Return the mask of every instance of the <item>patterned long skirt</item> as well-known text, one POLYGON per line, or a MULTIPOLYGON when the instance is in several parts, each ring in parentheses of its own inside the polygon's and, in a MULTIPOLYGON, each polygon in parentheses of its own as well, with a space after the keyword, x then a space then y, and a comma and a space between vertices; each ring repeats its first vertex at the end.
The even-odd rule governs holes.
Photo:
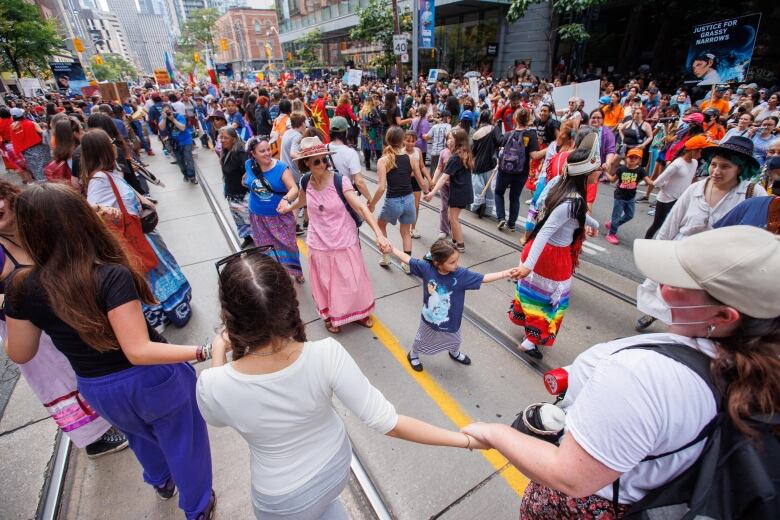
POLYGON ((168 249, 160 234, 155 231, 145 235, 158 259, 158 263, 155 268, 145 273, 146 279, 158 302, 152 305, 143 304, 143 310, 146 318, 151 326, 158 327, 172 324, 179 328, 187 324, 192 314, 190 303, 192 295, 191 287, 175 259, 168 249))
POLYGON ((36 181, 45 182, 46 178, 44 172, 45 166, 51 161, 50 150, 47 144, 41 143, 23 151, 22 155, 27 163, 27 167, 36 181))
POLYGON ((236 226, 239 238, 243 239, 251 234, 250 215, 248 205, 249 195, 247 192, 243 197, 235 196, 225 196, 233 219, 236 226))
POLYGON ((258 246, 270 245, 274 246, 276 254, 280 262, 292 276, 302 276, 303 274, 295 231, 295 216, 291 213, 273 216, 266 216, 250 213, 251 232, 254 243, 258 246))
MULTIPOLYGON (((573 267, 570 246, 559 247, 547 244, 544 248, 531 274, 517 282, 514 299, 508 313, 510 321, 525 328, 525 337, 535 345, 549 347, 553 346, 569 303, 573 267)), ((533 243, 532 239, 525 246, 521 256, 522 260, 526 260, 533 243)))
POLYGON ((579 498, 574 498, 533 481, 531 481, 525 490, 520 507, 520 520, 554 520, 567 519, 590 520, 615 520, 623 517, 628 509, 628 505, 619 505, 616 512, 611 500, 595 495, 579 498))

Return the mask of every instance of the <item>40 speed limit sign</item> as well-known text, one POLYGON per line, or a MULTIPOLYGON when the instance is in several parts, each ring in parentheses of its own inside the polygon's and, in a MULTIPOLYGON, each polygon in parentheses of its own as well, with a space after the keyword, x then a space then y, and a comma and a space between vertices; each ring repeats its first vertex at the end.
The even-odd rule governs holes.
POLYGON ((406 35, 393 35, 393 49, 395 55, 403 55, 408 53, 408 41, 406 35))

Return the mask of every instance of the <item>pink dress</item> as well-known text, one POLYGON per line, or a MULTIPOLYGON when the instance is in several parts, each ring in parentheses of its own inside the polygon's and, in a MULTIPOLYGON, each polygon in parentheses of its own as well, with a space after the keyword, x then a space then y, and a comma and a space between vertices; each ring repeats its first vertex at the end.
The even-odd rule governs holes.
MULTIPOLYGON (((330 320, 333 326, 338 326, 363 319, 369 316, 374 309, 374 300, 373 291, 360 248, 357 228, 331 181, 321 190, 316 189, 313 182, 308 183, 306 193, 309 221, 307 236, 307 243, 309 250, 309 279, 313 297, 318 312, 323 319, 330 320)), ((345 175, 342 179, 342 188, 344 193, 355 190, 345 175)))

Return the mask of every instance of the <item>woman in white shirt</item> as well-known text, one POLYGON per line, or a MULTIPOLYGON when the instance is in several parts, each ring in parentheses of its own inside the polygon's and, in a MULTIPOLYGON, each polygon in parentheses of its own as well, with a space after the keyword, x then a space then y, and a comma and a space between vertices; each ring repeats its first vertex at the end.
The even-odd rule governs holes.
MULTIPOLYGON (((758 162, 753 155, 753 142, 745 137, 735 136, 717 146, 707 148, 702 151, 702 157, 709 175, 706 180, 694 183, 685 190, 669 213, 656 237, 659 240, 678 240, 713 228, 714 223, 718 221, 739 203, 752 196, 765 196, 766 192, 763 187, 749 180, 759 176, 760 168, 758 162)), ((637 308, 645 314, 636 321, 635 329, 640 332, 650 326, 655 320, 659 311, 664 308, 659 285, 652 280, 647 279, 637 289, 637 308)))
POLYGON ((251 458, 252 502, 256 517, 263 520, 308 519, 346 520, 348 516, 338 498, 348 479, 351 456, 351 447, 344 424, 332 404, 334 395, 362 421, 380 433, 420 443, 465 448, 480 448, 480 444, 465 433, 448 431, 396 413, 394 406, 371 384, 342 345, 332 338, 308 342, 300 316, 295 290, 283 267, 265 254, 269 249, 261 247, 239 252, 218 262, 220 303, 225 332, 213 345, 213 367, 203 371, 198 379, 196 395, 202 415, 213 426, 234 428, 248 442, 251 458), (233 350, 233 362, 227 363, 225 350, 233 350))
MULTIPOLYGON (((645 275, 663 284, 665 319, 670 328, 666 333, 636 336, 596 345, 579 355, 568 369, 569 381, 562 407, 566 412, 565 431, 559 446, 516 431, 507 425, 475 423, 462 430, 500 451, 518 470, 531 479, 521 503, 520 519, 541 520, 564 518, 620 518, 649 492, 670 482, 693 465, 703 451, 706 439, 694 442, 720 411, 741 431, 755 432, 748 416, 780 413, 780 360, 776 354, 780 309, 776 304, 780 277, 780 241, 767 231, 747 226, 735 226, 708 231, 679 241, 636 240, 634 252, 636 264, 645 275), (697 352, 682 352, 705 365, 708 356, 711 378, 724 391, 721 409, 708 382, 686 365, 653 350, 625 347, 662 344, 697 352), (618 493, 612 488, 617 480, 618 493)), ((767 518, 754 514, 752 497, 739 496, 743 508, 733 518, 767 518)))

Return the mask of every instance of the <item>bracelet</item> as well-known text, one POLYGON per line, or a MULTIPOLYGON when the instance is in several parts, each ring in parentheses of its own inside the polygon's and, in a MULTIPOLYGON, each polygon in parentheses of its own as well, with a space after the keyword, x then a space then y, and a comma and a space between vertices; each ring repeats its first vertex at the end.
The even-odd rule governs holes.
POLYGON ((203 346, 197 346, 196 348, 196 352, 195 356, 197 362, 202 362, 204 361, 203 354, 203 346))
POLYGON ((212 343, 210 342, 206 342, 202 347, 202 351, 203 361, 208 360, 212 358, 212 343))
POLYGON ((471 437, 467 434, 464 432, 460 432, 462 433, 466 436, 467 440, 467 445, 465 448, 465 449, 469 449, 471 451, 470 445, 470 441, 471 437))

